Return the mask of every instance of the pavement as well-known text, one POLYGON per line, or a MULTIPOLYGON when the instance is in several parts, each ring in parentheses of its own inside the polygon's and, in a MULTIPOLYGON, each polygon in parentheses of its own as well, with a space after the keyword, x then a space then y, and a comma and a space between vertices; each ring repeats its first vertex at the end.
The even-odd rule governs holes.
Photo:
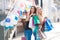
MULTIPOLYGON (((52 23, 54 28, 50 31, 49 32, 45 32, 46 38, 45 40, 60 40, 60 23, 52 23)), ((21 35, 13 39, 14 40, 21 40, 22 37, 24 37, 24 34, 21 34, 21 35)), ((33 38, 35 37, 32 36, 32 39, 35 40, 33 38)))

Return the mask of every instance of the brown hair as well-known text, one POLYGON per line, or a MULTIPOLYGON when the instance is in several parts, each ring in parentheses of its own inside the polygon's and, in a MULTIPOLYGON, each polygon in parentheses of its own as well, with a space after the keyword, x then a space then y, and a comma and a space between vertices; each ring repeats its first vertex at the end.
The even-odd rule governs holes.
POLYGON ((34 6, 33 5, 31 8, 30 11, 30 15, 31 13, 31 11, 32 7, 34 7, 34 13, 36 13, 36 7, 34 6))

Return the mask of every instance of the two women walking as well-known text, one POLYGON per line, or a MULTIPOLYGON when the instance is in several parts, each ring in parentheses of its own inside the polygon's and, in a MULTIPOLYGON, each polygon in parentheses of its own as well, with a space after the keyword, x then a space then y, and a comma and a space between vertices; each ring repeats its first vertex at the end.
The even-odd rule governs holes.
POLYGON ((28 12, 29 16, 28 15, 26 21, 25 32, 24 30, 25 34, 26 40, 31 40, 31 35, 33 34, 35 38, 35 40, 40 40, 44 39, 43 34, 44 36, 44 30, 43 21, 44 19, 42 13, 42 9, 39 7, 36 8, 35 6, 32 6, 29 13, 28 12), (38 36, 37 35, 39 35, 39 39, 38 36))

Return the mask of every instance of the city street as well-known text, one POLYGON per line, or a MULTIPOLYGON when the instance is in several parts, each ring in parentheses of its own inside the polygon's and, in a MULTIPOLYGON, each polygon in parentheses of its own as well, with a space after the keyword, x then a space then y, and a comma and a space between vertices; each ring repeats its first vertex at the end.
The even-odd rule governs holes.
MULTIPOLYGON (((46 32, 45 31, 46 37, 47 39, 44 40, 60 40, 60 23, 53 23, 54 29, 50 30, 52 31, 46 32)), ((14 40, 21 40, 22 37, 24 37, 24 34, 21 34, 21 35, 13 39, 14 40)), ((35 40, 33 38, 35 37, 32 37, 32 40, 35 40)))
MULTIPOLYGON (((31 29, 33 29, 34 30, 34 27, 36 27, 36 24, 43 24, 45 26, 45 24, 48 26, 49 26, 49 23, 46 23, 44 19, 46 17, 47 18, 50 20, 53 26, 53 29, 51 28, 50 29, 52 29, 52 30, 49 31, 46 31, 44 32, 46 36, 45 36, 45 39, 42 40, 60 40, 60 0, 0 0, 0 40, 21 40, 25 38, 24 33, 26 33, 27 32, 28 34, 25 34, 29 36, 29 32, 31 33, 34 33, 29 31, 28 30, 31 30, 29 29, 31 27, 31 29), (36 19, 34 18, 34 15, 38 14, 37 17, 35 15, 36 19), (25 31, 26 27, 28 30, 27 31, 25 31), (43 24, 43 20, 45 23, 43 24), (36 21, 34 21, 35 19, 36 21), (33 25, 33 26, 30 26, 33 25), (32 19, 30 20, 30 19, 32 19), (30 22, 30 21, 32 21, 30 22), (36 22, 36 24, 35 23, 36 22), (37 22, 39 22, 37 23, 37 22), (32 24, 30 25, 30 24, 32 24), (32 9, 33 9, 33 10, 32 9), (27 31, 28 31, 28 32, 27 31)), ((32 36, 31 36, 31 40, 35 40, 35 38, 34 35, 32 34, 32 36)), ((30 37, 27 40, 29 40, 30 37)), ((40 25, 37 25, 40 26, 40 25)), ((49 29, 46 29, 49 30, 49 29)), ((38 32, 35 30, 35 31, 38 32)), ((44 28, 43 29, 44 30, 44 28)), ((49 27, 48 27, 49 28, 49 27)), ((37 28, 36 28, 37 29, 37 28)), ((35 34, 36 35, 36 34, 35 34)), ((38 38, 37 39, 38 39, 38 38)))

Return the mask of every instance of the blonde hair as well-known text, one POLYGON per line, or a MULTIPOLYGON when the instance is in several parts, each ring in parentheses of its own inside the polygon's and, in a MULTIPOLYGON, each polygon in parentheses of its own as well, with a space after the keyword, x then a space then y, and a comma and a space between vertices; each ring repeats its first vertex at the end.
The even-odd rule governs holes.
MULTIPOLYGON (((38 6, 37 5, 37 10, 38 8, 42 11, 42 8, 38 6)), ((42 13, 43 12, 39 13, 42 17, 42 13)))

